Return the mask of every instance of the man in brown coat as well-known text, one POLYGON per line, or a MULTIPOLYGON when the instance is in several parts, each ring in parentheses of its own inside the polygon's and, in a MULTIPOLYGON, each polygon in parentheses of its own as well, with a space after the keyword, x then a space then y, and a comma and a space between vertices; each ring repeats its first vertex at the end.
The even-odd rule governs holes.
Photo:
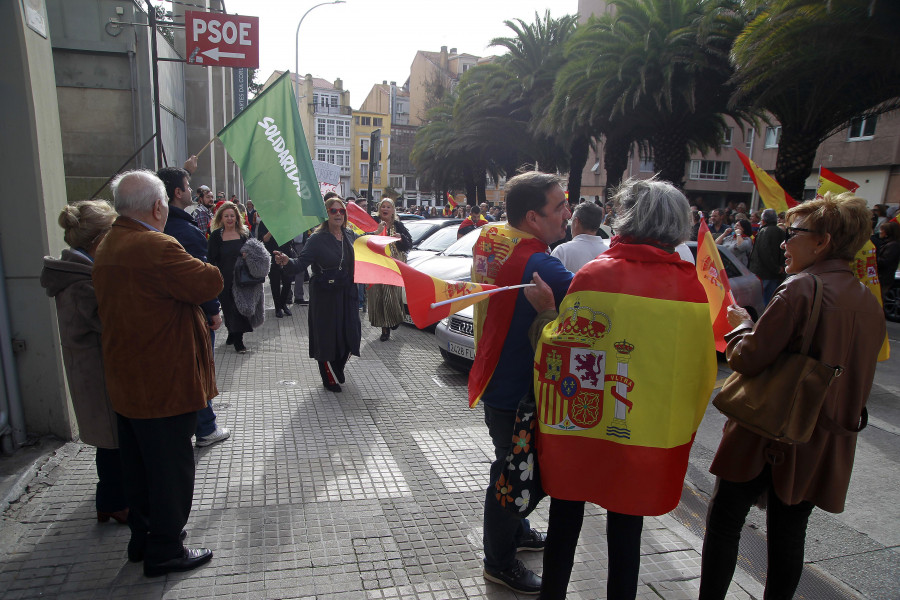
POLYGON ((108 392, 117 420, 129 507, 130 538, 127 555, 132 562, 144 561, 144 574, 151 576, 192 569, 212 559, 210 549, 186 549, 182 542, 192 500, 195 473, 191 438, 196 427, 197 411, 218 394, 207 322, 199 304, 217 296, 224 284, 217 268, 189 255, 175 239, 162 233, 168 216, 167 195, 162 181, 149 171, 131 171, 118 176, 112 184, 116 210, 120 215, 96 252, 93 277, 103 329, 102 344, 108 392))

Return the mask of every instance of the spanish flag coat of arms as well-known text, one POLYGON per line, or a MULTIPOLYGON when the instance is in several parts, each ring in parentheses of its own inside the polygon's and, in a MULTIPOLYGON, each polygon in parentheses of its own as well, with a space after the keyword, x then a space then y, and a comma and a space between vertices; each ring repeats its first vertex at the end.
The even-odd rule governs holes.
POLYGON ((678 504, 694 436, 707 406, 715 382, 716 358, 706 293, 697 278, 694 266, 653 245, 619 243, 576 273, 556 320, 545 326, 535 354, 534 384, 539 428, 538 448, 543 487, 554 498, 589 501, 622 514, 651 516, 667 513, 678 504))

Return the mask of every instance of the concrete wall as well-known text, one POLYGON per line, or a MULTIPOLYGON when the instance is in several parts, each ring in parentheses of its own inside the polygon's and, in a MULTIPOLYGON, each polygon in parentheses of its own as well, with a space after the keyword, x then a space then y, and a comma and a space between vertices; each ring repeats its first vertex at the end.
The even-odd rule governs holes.
POLYGON ((4 182, 2 198, 4 217, 0 222, 0 240, 12 338, 25 341, 25 350, 17 354, 15 358, 27 430, 37 434, 52 433, 68 440, 72 436, 74 420, 65 385, 54 307, 39 284, 42 255, 58 256, 64 245, 57 219, 66 202, 66 194, 59 113, 50 40, 35 32, 24 23, 21 1, 8 1, 0 4, 0 95, 3 99, 0 122, 4 143, 0 145, 0 177, 4 182))

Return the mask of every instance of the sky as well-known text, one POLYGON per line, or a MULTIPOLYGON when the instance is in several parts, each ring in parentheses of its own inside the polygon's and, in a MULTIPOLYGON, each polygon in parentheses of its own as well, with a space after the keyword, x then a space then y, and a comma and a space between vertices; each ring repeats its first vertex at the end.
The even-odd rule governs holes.
MULTIPOLYGON (((349 90, 351 107, 358 109, 374 85, 386 80, 402 85, 409 76, 410 67, 417 50, 438 51, 443 46, 477 56, 499 55, 503 49, 487 47, 492 38, 513 36, 513 32, 502 22, 519 18, 528 23, 534 23, 536 11, 542 16, 549 6, 553 18, 577 12, 578 0, 537 1, 533 0, 456 0, 452 2, 433 0, 348 0, 342 4, 320 6, 309 12, 301 25, 299 39, 299 72, 330 81, 341 78, 345 89, 349 90)), ((276 70, 295 70, 295 37, 299 20, 307 10, 323 0, 224 0, 229 13, 260 17, 260 66, 256 80, 262 84, 276 70)))

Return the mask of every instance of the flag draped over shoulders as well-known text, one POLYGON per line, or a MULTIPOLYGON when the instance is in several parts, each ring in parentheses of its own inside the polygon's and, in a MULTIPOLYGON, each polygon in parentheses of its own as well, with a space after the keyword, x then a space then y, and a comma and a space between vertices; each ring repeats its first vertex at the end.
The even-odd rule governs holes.
POLYGON ((266 226, 280 246, 325 220, 326 213, 319 186, 310 156, 292 88, 289 72, 285 72, 279 79, 255 98, 247 108, 231 121, 218 133, 218 137, 241 170, 245 186, 266 226))
POLYGON ((663 250, 644 244, 617 243, 601 256, 584 266, 575 276, 557 318, 544 328, 535 356, 534 386, 539 424, 538 450, 543 488, 554 498, 589 501, 616 512, 635 515, 661 515, 673 509, 679 501, 690 450, 715 382, 716 362, 707 298, 692 265, 663 250))
MULTIPOLYGON (((546 252, 547 244, 525 232, 518 230, 506 223, 484 225, 473 250, 472 282, 504 286, 521 284, 528 259, 536 252, 546 252)), ((501 292, 492 296, 489 300, 475 305, 474 318, 476 357, 469 374, 468 389, 470 407, 477 405, 496 368, 514 312, 518 293, 501 292)))

